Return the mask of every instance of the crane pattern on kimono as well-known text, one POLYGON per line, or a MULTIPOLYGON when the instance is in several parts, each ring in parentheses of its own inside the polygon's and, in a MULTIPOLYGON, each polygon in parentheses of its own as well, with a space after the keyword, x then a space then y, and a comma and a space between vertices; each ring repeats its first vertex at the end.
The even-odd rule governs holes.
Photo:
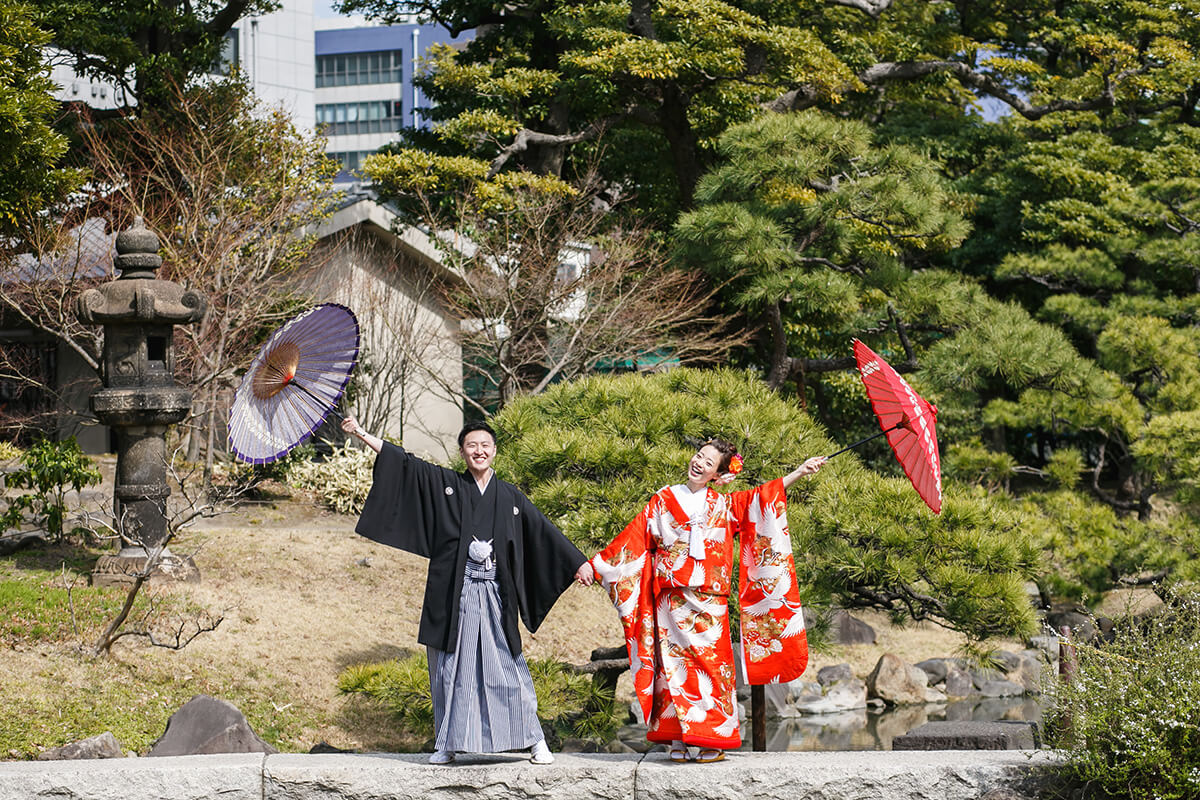
POLYGON ((694 501, 702 498, 684 496, 694 513, 686 514, 670 486, 657 493, 618 537, 591 562, 623 620, 636 692, 653 741, 669 741, 682 736, 685 741, 716 747, 736 746, 738 729, 732 643, 729 638, 728 613, 735 541, 741 544, 741 574, 742 640, 737 650, 753 683, 790 680, 802 673, 808 656, 786 517, 786 497, 780 480, 756 488, 723 496, 707 489, 699 510, 694 501))

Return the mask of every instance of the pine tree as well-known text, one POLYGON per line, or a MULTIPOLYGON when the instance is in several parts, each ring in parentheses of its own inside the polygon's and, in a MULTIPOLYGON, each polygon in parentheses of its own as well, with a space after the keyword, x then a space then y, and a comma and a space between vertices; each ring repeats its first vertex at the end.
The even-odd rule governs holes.
POLYGON ((50 95, 52 85, 42 56, 50 35, 31 24, 31 8, 20 2, 0 0, 0 233, 10 234, 77 181, 79 174, 59 167, 67 148, 67 139, 52 129, 51 124, 57 105, 50 95))
MULTIPOLYGON (((779 477, 810 455, 833 452, 834 446, 826 432, 800 409, 768 389, 756 375, 739 371, 679 369, 652 375, 595 376, 553 386, 543 394, 514 401, 492 420, 499 434, 498 470, 515 483, 587 554, 596 551, 621 531, 659 487, 682 481, 688 458, 708 437, 721 435, 737 444, 747 466, 730 488, 737 491, 779 477)), ((869 472, 853 455, 843 455, 790 491, 788 515, 803 600, 818 605, 885 609, 899 619, 930 619, 976 638, 1031 633, 1035 616, 1022 584, 1035 574, 1040 557, 1019 510, 989 501, 982 492, 958 488, 948 492, 941 516, 932 515, 905 480, 869 472)))

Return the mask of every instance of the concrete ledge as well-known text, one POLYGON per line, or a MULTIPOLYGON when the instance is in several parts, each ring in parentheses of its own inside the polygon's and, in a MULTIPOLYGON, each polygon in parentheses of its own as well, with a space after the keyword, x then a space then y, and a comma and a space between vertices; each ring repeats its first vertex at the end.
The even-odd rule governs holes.
POLYGON ((132 758, 31 762, 0 762, 0 797, 4 800, 31 800, 35 798, 53 798, 57 800, 205 800, 218 796, 223 800, 262 800, 265 755, 260 753, 148 758, 132 758))
POLYGON ((263 784, 265 800, 375 800, 379 798, 434 798, 442 800, 529 798, 595 798, 599 800, 634 800, 640 756, 596 754, 556 754, 554 765, 532 766, 526 757, 502 755, 460 757, 454 765, 434 766, 427 763, 428 755, 359 754, 333 754, 329 755, 276 755, 267 757, 263 784))
POLYGON ((1053 763, 1052 753, 1031 751, 862 751, 798 753, 730 753, 724 762, 709 765, 673 764, 661 752, 649 755, 559 754, 552 766, 533 766, 525 758, 504 755, 465 757, 453 766, 427 765, 426 756, 385 754, 274 755, 249 754, 54 762, 0 762, 0 800, 44 798, 83 800, 195 800, 217 797, 227 800, 378 800, 386 798, 571 800, 593 798, 597 800, 738 800, 809 797, 830 800, 977 800, 991 790, 1005 788, 1020 791, 1035 781, 1039 769, 1053 763))
POLYGON ((646 759, 637 772, 638 799, 741 800, 745 798, 819 798, 829 800, 871 798, 875 800, 976 800, 990 790, 1003 787, 1017 788, 1030 778, 1037 764, 1048 764, 1045 754, 1012 752, 933 752, 852 751, 831 753, 733 754, 723 762, 709 765, 674 765, 662 757, 646 759))

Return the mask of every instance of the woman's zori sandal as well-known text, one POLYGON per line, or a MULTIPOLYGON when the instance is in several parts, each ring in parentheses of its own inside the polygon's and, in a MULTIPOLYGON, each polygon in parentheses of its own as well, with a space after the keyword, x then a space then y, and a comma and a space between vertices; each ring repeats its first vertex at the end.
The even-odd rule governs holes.
POLYGON ((725 750, 710 748, 705 748, 700 750, 695 760, 698 763, 712 763, 721 761, 725 759, 725 750))
POLYGON ((679 763, 683 763, 691 760, 687 746, 677 740, 672 742, 669 751, 669 758, 672 762, 679 763))

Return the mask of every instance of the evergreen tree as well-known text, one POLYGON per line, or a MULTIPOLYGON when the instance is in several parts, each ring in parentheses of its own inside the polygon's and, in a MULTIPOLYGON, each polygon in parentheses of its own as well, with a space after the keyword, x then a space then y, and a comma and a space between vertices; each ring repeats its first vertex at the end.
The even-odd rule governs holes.
POLYGON ((116 4, 93 0, 29 0, 38 23, 53 33, 52 44, 67 56, 77 73, 110 82, 123 88, 127 99, 143 106, 161 106, 170 102, 174 91, 187 85, 191 79, 212 72, 221 55, 224 38, 242 18, 269 13, 280 6, 277 0, 124 0, 116 4))
MULTIPOLYGON (((664 374, 584 378, 511 403, 493 419, 500 442, 497 469, 514 482, 587 553, 596 551, 624 528, 659 487, 682 481, 689 457, 710 435, 730 438, 745 456, 747 466, 730 488, 738 491, 781 476, 808 456, 833 451, 829 436, 795 405, 780 398, 752 374, 728 370, 704 371, 680 368, 664 374)), ((880 476, 864 468, 852 454, 837 458, 813 478, 799 483, 790 492, 788 516, 803 599, 820 606, 885 609, 899 619, 929 619, 976 637, 1029 634, 1034 628, 1033 611, 1022 584, 1036 573, 1039 557, 1019 510, 989 501, 981 492, 961 488, 949 490, 941 516, 931 514, 906 480, 880 476)))
MULTIPOLYGON (((1118 0, 1114 3, 1033 1, 939 4, 913 0, 706 0, 686 3, 657 0, 559 3, 525 0, 500 5, 459 0, 341 0, 340 9, 365 12, 387 21, 413 12, 442 23, 453 32, 475 29, 478 36, 460 52, 445 48, 433 54, 422 89, 435 104, 436 138, 414 131, 409 143, 474 160, 484 176, 515 168, 563 178, 599 157, 614 195, 630 197, 664 225, 692 203, 694 188, 713 160, 713 145, 726 128, 763 113, 795 111, 817 106, 876 123, 914 105, 923 117, 958 118, 985 98, 1032 120, 1072 111, 1119 111, 1135 117, 1166 104, 1188 115, 1195 104, 1196 15, 1171 0, 1118 0)), ((402 161, 416 156, 405 148, 395 154, 402 161)))
MULTIPOLYGON (((868 432, 874 421, 859 400, 847 340, 856 334, 885 356, 937 404, 948 478, 979 486, 1039 520, 1031 529, 1040 547, 1089 554, 1087 561, 1063 557, 1041 584, 1084 597, 1119 582, 1191 575, 1200 447, 1196 327, 1198 202, 1196 112, 1200 98, 1200 16, 1197 0, 1141 0, 932 4, 913 0, 788 0, 781 2, 509 3, 502 7, 460 0, 346 0, 342 6, 382 16, 418 11, 455 29, 481 32, 466 50, 435 52, 423 82, 440 125, 405 140, 443 158, 412 170, 416 150, 401 148, 371 165, 392 195, 408 196, 413 180, 436 182, 455 168, 459 180, 496 182, 522 169, 552 183, 597 164, 610 202, 626 201, 668 237, 671 226, 686 262, 729 280, 725 299, 761 337, 743 359, 783 392, 792 392, 840 439, 868 432)), ((863 455, 877 470, 895 470, 885 447, 871 445, 863 455)))
POLYGON ((968 231, 948 184, 931 161, 906 147, 876 144, 868 126, 812 111, 799 114, 770 115, 728 129, 717 145, 721 163, 703 178, 697 190, 697 210, 682 215, 674 231, 684 261, 709 272, 730 287, 730 302, 748 315, 754 328, 765 330, 769 385, 776 389, 795 374, 851 367, 846 346, 852 335, 861 337, 895 312, 894 304, 912 274, 907 263, 959 243, 968 231), (830 359, 813 358, 820 350, 832 350, 830 359))
POLYGON ((49 93, 53 87, 41 52, 50 37, 31 22, 31 10, 25 3, 0 0, 0 233, 9 234, 49 203, 56 199, 77 180, 77 174, 59 167, 67 148, 67 139, 54 131, 51 125, 57 105, 49 93))

